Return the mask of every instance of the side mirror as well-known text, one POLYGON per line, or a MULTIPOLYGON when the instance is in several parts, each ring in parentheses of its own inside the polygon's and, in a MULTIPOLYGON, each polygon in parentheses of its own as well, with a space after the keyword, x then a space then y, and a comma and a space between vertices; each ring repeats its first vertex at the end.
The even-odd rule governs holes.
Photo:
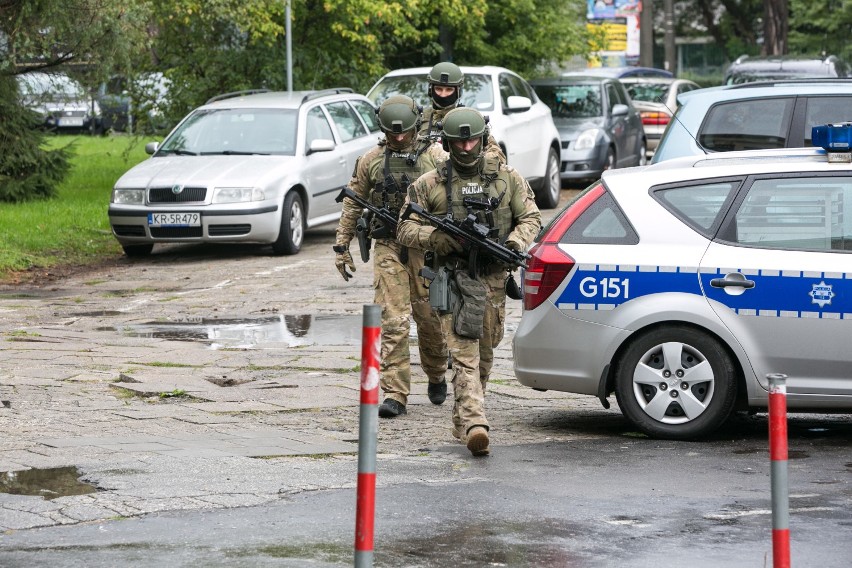
POLYGON ((521 96, 509 96, 507 100, 507 105, 505 111, 507 113, 523 112, 528 110, 532 107, 532 102, 530 98, 521 96))
POLYGON ((629 107, 624 104, 617 104, 613 106, 612 112, 612 116, 626 116, 629 111, 629 107))
POLYGON ((145 145, 145 152, 150 155, 152 155, 157 151, 159 147, 159 143, 157 142, 150 142, 145 145))
POLYGON ((324 152, 331 151, 335 148, 335 144, 333 140, 325 139, 314 139, 310 144, 307 154, 311 154, 317 152, 324 152))

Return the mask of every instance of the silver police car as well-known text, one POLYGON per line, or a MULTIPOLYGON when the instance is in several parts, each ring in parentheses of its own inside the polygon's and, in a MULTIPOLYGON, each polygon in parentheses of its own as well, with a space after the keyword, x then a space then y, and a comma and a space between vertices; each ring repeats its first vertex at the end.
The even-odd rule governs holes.
POLYGON ((768 398, 767 373, 787 374, 787 403, 790 411, 852 409, 852 165, 849 154, 829 154, 821 148, 721 153, 681 158, 646 167, 604 171, 601 181, 586 189, 544 228, 531 249, 532 259, 523 275, 524 310, 513 344, 515 374, 521 383, 535 389, 550 389, 597 396, 608 409, 608 397, 614 393, 622 414, 637 428, 655 438, 690 439, 706 436, 723 424, 735 409, 766 409, 768 398))

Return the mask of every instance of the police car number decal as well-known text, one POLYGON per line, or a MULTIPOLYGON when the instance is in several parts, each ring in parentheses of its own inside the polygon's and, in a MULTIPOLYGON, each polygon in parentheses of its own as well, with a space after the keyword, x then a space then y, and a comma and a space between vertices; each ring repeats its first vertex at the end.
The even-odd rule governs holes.
POLYGON ((696 268, 651 266, 630 266, 580 265, 569 284, 561 294, 557 301, 557 306, 561 309, 579 309, 602 310, 612 309, 630 300, 646 295, 665 292, 677 292, 701 294, 696 268))

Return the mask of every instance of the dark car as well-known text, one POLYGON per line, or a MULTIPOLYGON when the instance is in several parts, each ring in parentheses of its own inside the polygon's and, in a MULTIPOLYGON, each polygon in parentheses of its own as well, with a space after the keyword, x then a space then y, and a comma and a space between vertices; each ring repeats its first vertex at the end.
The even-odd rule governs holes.
POLYGON ((165 122, 164 113, 169 86, 168 80, 160 73, 143 73, 131 79, 123 76, 115 76, 100 86, 98 93, 98 99, 101 109, 104 130, 158 132, 171 126, 165 122))
POLYGON ((619 79, 629 77, 661 77, 672 78, 675 76, 671 72, 663 69, 646 67, 630 66, 623 66, 619 67, 594 67, 575 72, 570 72, 562 75, 590 75, 611 77, 619 79))
POLYGON ((647 143, 641 119, 623 85, 619 80, 602 76, 576 75, 530 81, 539 98, 549 106, 561 140, 562 151, 561 176, 563 181, 583 182, 597 180, 605 169, 645 165, 647 143))

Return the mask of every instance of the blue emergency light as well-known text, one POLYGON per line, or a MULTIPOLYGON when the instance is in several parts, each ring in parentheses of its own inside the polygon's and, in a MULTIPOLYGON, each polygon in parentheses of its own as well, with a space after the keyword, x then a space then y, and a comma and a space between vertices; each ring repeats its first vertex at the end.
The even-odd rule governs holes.
POLYGON ((812 145, 816 147, 821 147, 827 152, 849 152, 852 147, 852 122, 830 124, 812 127, 812 145))

